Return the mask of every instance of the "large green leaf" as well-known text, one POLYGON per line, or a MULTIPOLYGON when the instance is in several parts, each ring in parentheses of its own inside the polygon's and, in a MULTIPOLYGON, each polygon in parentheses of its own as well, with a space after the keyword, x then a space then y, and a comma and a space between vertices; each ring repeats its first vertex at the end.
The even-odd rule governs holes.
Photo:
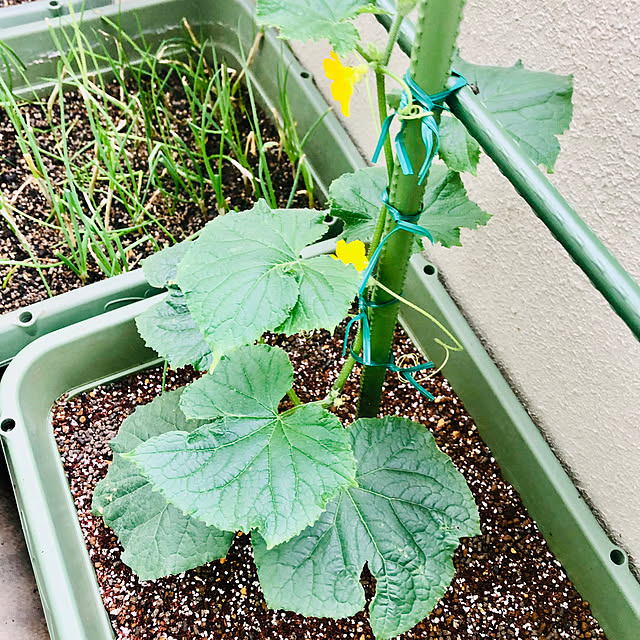
POLYGON ((173 369, 177 369, 186 365, 192 365, 196 370, 205 371, 212 365, 213 359, 211 347, 205 341, 202 333, 197 327, 187 306, 185 296, 177 289, 171 289, 165 298, 136 317, 136 323, 139 333, 147 345, 153 349, 166 360, 173 369))
POLYGON ((451 170, 461 173, 466 171, 476 176, 480 155, 480 146, 476 141, 467 131, 463 124, 456 118, 443 113, 440 122, 439 129, 440 135, 439 156, 451 170))
POLYGON ((192 432, 175 431, 150 440, 137 447, 131 456, 158 489, 183 511, 225 530, 259 530, 269 547, 289 539, 318 518, 330 500, 344 487, 354 485, 355 463, 347 432, 336 417, 316 404, 305 405, 278 415, 278 402, 292 386, 293 370, 287 355, 281 349, 258 345, 239 348, 219 363, 214 372, 189 386, 183 396, 181 405, 186 416, 212 421, 192 432))
POLYGON ((375 11, 374 3, 366 0, 293 0, 257 0, 257 20, 258 24, 280 28, 280 37, 296 40, 319 40, 326 37, 337 54, 345 54, 354 49, 359 39, 359 34, 352 21, 358 14, 367 11, 375 11))
POLYGON ((190 247, 191 241, 184 241, 165 248, 153 254, 142 261, 142 267, 146 279, 152 286, 160 288, 175 286, 176 282, 178 264, 182 259, 190 247))
POLYGON ((435 241, 441 243, 444 247, 461 246, 460 233, 462 228, 473 229, 486 224, 491 216, 470 199, 467 194, 459 173, 448 170, 444 165, 434 164, 429 173, 427 187, 425 191, 423 202, 424 213, 420 218, 419 223, 431 232, 435 241))
POLYGON ((568 128, 572 117, 572 77, 543 72, 527 71, 520 62, 509 68, 474 65, 465 61, 458 56, 453 61, 453 68, 479 89, 479 97, 493 115, 513 136, 534 162, 542 165, 551 173, 560 149, 560 145, 556 137, 568 128))
POLYGON ((288 542, 269 551, 258 535, 252 536, 260 582, 270 608, 290 609, 305 615, 339 617, 352 615, 364 607, 365 597, 359 578, 365 563, 376 579, 376 594, 370 606, 370 623, 376 638, 391 638, 411 628, 428 614, 443 594, 454 575, 452 557, 460 537, 480 534, 477 509, 466 483, 449 458, 438 449, 431 434, 421 425, 401 417, 387 417, 380 419, 360 419, 349 429, 358 464, 357 487, 348 488, 335 499, 316 523, 288 542))
MULTIPOLYGON (((469 199, 459 174, 439 164, 434 164, 429 173, 423 204, 425 210, 418 223, 431 232, 435 241, 446 247, 460 246, 460 228, 473 229, 488 222, 490 215, 469 199)), ((380 196, 387 182, 386 169, 377 167, 369 167, 343 176, 333 182, 330 188, 331 213, 345 221, 343 236, 348 241, 358 239, 366 242, 371 239, 381 204, 380 196)), ((416 250, 420 250, 421 246, 417 239, 416 250)))
POLYGON ((141 406, 123 422, 117 437, 110 442, 115 455, 106 477, 97 485, 93 498, 93 511, 95 515, 102 515, 106 525, 113 529, 123 547, 122 559, 141 579, 146 580, 179 573, 225 556, 233 538, 233 533, 220 531, 184 514, 168 502, 162 494, 154 490, 137 465, 119 456, 153 437, 177 429, 191 431, 201 425, 199 421, 186 419, 178 406, 182 390, 163 394, 147 405, 141 406))
POLYGON ((323 212, 307 210, 271 210, 262 199, 252 210, 216 218, 207 225, 179 265, 178 284, 187 297, 187 303, 197 325, 216 354, 224 354, 241 345, 254 342, 268 329, 292 333, 319 328, 331 330, 344 318, 356 293, 360 276, 353 266, 339 263, 324 255, 304 260, 299 256, 302 249, 320 238, 326 231, 323 212))
POLYGON ((189 364, 197 370, 206 370, 211 366, 213 359, 211 348, 205 341, 201 332, 197 327, 188 308, 185 297, 176 285, 178 265, 192 244, 186 241, 161 250, 143 261, 143 268, 146 279, 152 286, 169 288, 169 293, 165 298, 136 318, 137 328, 145 343, 167 360, 172 368, 176 369, 189 364))

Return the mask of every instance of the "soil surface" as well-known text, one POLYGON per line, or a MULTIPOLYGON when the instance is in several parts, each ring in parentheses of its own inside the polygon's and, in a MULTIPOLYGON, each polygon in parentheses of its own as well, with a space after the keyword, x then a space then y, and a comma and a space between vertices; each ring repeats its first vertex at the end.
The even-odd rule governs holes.
MULTIPOLYGON (((0 109, 0 192, 3 199, 19 212, 14 214, 17 225, 37 258, 45 263, 59 262, 54 253, 61 249, 62 234, 38 223, 50 217, 51 209, 33 177, 18 146, 14 129, 5 112, 0 109)), ((215 216, 217 209, 214 190, 209 188, 205 194, 206 214, 184 194, 178 194, 177 201, 167 202, 160 196, 151 204, 149 212, 179 241, 194 233, 215 216)), ((0 266, 0 315, 48 298, 44 284, 35 268, 23 267, 11 272, 10 266, 0 266)), ((67 144, 71 153, 80 151, 79 156, 88 158, 93 152, 91 130, 84 104, 79 94, 65 93, 65 109, 68 126, 67 144)), ((31 124, 42 149, 56 151, 60 144, 59 109, 53 109, 51 123, 40 105, 33 104, 22 108, 23 117, 31 124)), ((240 210, 253 207, 256 199, 250 184, 245 183, 239 169, 226 162, 223 166, 224 193, 230 208, 240 210)), ((275 145, 266 152, 278 205, 285 207, 293 182, 291 165, 275 145)), ((60 294, 89 283, 104 279, 105 275, 90 258, 89 279, 84 283, 65 266, 43 269, 53 295, 60 294)), ((183 89, 175 85, 169 96, 177 134, 188 143, 194 137, 187 122, 190 117, 183 89)), ((17 261, 29 260, 29 256, 4 218, 0 215, 0 258, 17 261)), ((148 174, 148 158, 143 145, 132 145, 128 153, 133 170, 148 174)), ((146 242, 127 252, 128 270, 136 268, 142 259, 155 251, 152 242, 146 242)), ((131 227, 131 219, 123 207, 115 203, 111 218, 111 228, 116 229, 131 227)), ((260 111, 260 126, 264 142, 279 141, 277 130, 271 120, 260 111)), ((157 226, 150 223, 143 232, 152 235, 161 247, 170 244, 169 237, 157 226)), ((52 180, 62 180, 66 171, 61 163, 45 157, 52 180)), ((237 110, 238 128, 242 139, 252 139, 250 122, 237 110)), ((292 206, 305 207, 308 203, 302 192, 305 183, 301 177, 292 206)), ((256 176, 259 159, 257 155, 248 157, 256 176)), ((119 91, 117 85, 113 84, 107 88, 115 96, 119 91)), ((138 238, 129 235, 125 245, 138 238)))
MULTIPOLYGON (((62 398, 54 408, 53 427, 90 555, 95 568, 104 602, 118 639, 155 640, 191 640, 197 638, 245 640, 373 640, 366 613, 342 620, 306 618, 290 612, 268 610, 260 589, 248 536, 238 534, 227 558, 170 578, 141 583, 120 560, 121 550, 113 533, 90 513, 93 488, 105 475, 112 456, 108 443, 126 416, 161 392, 162 370, 155 368, 66 400, 62 398)), ((437 398, 431 403, 391 373, 386 382, 382 413, 404 415, 424 425, 466 478, 478 504, 483 535, 463 540, 453 559, 458 573, 430 617, 405 634, 402 639, 477 640, 485 638, 547 640, 606 639, 586 603, 578 594, 525 509, 516 491, 505 480, 471 419, 445 379, 439 376, 424 384, 437 398)), ((341 364, 342 331, 333 336, 321 331, 307 337, 271 337, 266 341, 287 349, 296 370, 296 390, 302 401, 319 400, 327 393, 341 364)), ((358 375, 352 374, 337 413, 346 425, 354 419, 358 375)), ((176 388, 195 378, 195 373, 184 370, 167 374, 168 388, 176 388)), ((394 349, 398 355, 417 351, 403 332, 398 329, 394 349)), ((372 598, 372 579, 365 570, 362 579, 368 598, 372 598)))

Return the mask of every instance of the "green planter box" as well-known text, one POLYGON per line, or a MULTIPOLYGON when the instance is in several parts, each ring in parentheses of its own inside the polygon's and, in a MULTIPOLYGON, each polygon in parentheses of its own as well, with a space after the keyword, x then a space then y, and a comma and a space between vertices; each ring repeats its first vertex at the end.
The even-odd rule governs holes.
POLYGON ((0 368, 6 365, 25 347, 39 337, 66 326, 148 297, 159 292, 145 281, 141 268, 131 272, 63 294, 0 316, 0 368))
MULTIPOLYGON (((107 640, 114 635, 101 601, 93 569, 88 556, 50 424, 50 409, 60 395, 84 390, 148 366, 157 361, 138 336, 133 319, 154 301, 140 300, 93 317, 41 337, 22 349, 10 364, 0 387, 0 436, 15 490, 22 522, 52 639, 107 640)), ((640 636, 640 587, 631 574, 624 553, 612 544, 441 284, 434 267, 419 256, 413 256, 405 289, 406 297, 425 308, 455 332, 466 351, 453 357, 445 374, 468 409, 508 481, 514 485, 554 551, 611 640, 637 640, 640 636)), ((249 5, 240 0, 190 2, 133 0, 120 15, 114 6, 87 13, 83 29, 104 28, 100 14, 116 18, 129 33, 137 33, 139 23, 153 43, 179 32, 184 12, 193 26, 216 38, 222 53, 232 60, 239 56, 231 29, 238 29, 245 50, 249 50, 255 31, 249 5)), ((290 84, 291 98, 303 132, 327 106, 289 50, 269 34, 251 70, 266 107, 277 93, 275 68, 281 52, 293 71, 290 84)), ((319 182, 326 184, 335 176, 365 164, 335 118, 329 117, 310 141, 308 151, 319 182)), ((12 46, 29 66, 33 82, 54 72, 53 46, 44 24, 12 34, 12 46)), ((429 348, 435 328, 415 312, 404 310, 401 321, 418 346, 429 348)), ((147 290, 138 272, 121 277, 142 288, 142 296, 147 290)))
MULTIPOLYGON (((220 53, 233 65, 239 67, 242 53, 250 50, 257 30, 251 14, 252 6, 243 0, 184 2, 177 0, 131 0, 126 3, 126 11, 105 0, 85 0, 85 12, 75 18, 82 21, 82 30, 92 42, 104 41, 96 30, 111 30, 104 18, 119 24, 129 35, 138 34, 141 27, 146 43, 158 47, 164 39, 183 33, 182 21, 185 17, 196 33, 200 31, 214 39, 220 53)), ((155 293, 146 283, 139 269, 0 316, 0 368, 4 367, 26 345, 45 334, 155 293)), ((58 54, 49 30, 66 28, 71 20, 66 9, 62 18, 44 22, 46 1, 3 9, 0 15, 0 40, 13 50, 27 67, 28 86, 14 73, 14 92, 28 96, 33 90, 46 95, 53 85, 45 79, 55 77, 58 54)), ((279 108, 276 69, 280 63, 290 69, 288 88, 300 131, 303 136, 328 107, 308 73, 280 40, 270 33, 265 39, 249 73, 259 101, 268 113, 272 107, 279 108)), ((343 173, 362 167, 365 163, 350 139, 346 137, 335 115, 330 113, 319 125, 305 147, 312 172, 322 195, 326 197, 323 187, 343 173)), ((84 3, 74 1, 73 6, 78 12, 84 3)), ((0 58, 0 73, 7 73, 0 58)))
MULTIPOLYGON (((150 298, 59 330, 32 343, 13 360, 0 387, 0 432, 47 621, 53 639, 109 640, 114 634, 101 600, 96 579, 84 542, 50 422, 51 405, 64 393, 75 394, 158 362, 157 356, 144 345, 136 330, 134 318, 156 301, 150 298), (41 375, 55 369, 56 376, 41 375)), ((637 640, 640 629, 640 587, 631 574, 623 553, 609 541, 552 453, 440 283, 433 267, 420 256, 413 257, 409 273, 406 294, 452 328, 466 348, 464 354, 457 354, 448 367, 447 376, 477 424, 480 433, 491 448, 506 478, 515 485, 553 550, 584 597, 590 601, 592 609, 611 640, 637 640)), ((430 345, 432 327, 417 313, 403 314, 403 325, 418 345, 430 345)))

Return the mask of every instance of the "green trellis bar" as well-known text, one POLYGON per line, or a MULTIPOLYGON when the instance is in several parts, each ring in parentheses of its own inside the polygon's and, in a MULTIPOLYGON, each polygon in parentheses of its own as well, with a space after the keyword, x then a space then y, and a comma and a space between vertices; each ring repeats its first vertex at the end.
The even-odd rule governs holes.
MULTIPOLYGON (((470 88, 466 87, 450 96, 447 102, 452 112, 463 124, 555 237, 631 330, 636 338, 640 340, 640 287, 544 175, 520 148, 511 136, 493 116, 470 88)), ((415 34, 414 25, 408 20, 404 20, 398 42, 401 49, 409 55, 415 34)), ((389 13, 376 16, 387 29, 393 17, 394 3, 387 0, 378 0, 378 5, 389 13)))

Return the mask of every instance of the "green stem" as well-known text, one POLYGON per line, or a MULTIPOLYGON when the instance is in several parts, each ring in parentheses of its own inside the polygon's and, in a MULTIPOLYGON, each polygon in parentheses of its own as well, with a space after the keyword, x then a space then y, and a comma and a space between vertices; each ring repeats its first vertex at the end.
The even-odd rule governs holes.
POLYGON ((287 393, 288 396, 295 406, 298 406, 302 404, 301 400, 300 400, 295 391, 294 391, 292 387, 287 393))
MULTIPOLYGON (((385 75, 383 70, 377 67, 375 72, 376 82, 377 101, 381 127, 388 114, 386 102, 385 75)), ((390 136, 387 136, 384 143, 384 150, 386 166, 387 167, 388 179, 391 180, 394 163, 393 153, 391 143, 390 136)))
POLYGON ((168 367, 168 362, 166 359, 163 364, 162 384, 161 386, 162 392, 163 394, 166 390, 166 382, 168 367))
MULTIPOLYGON (((389 36, 387 44, 380 63, 376 65, 375 73, 377 98, 379 115, 381 126, 388 115, 386 101, 385 72, 385 68, 388 64, 404 17, 400 13, 396 13, 389 31, 389 36)), ((394 163, 392 148, 390 139, 388 136, 384 144, 384 149, 385 159, 388 175, 388 179, 391 180, 394 163)))
POLYGON ((362 57, 364 61, 370 64, 370 63, 375 62, 374 60, 365 50, 360 44, 356 44, 355 51, 362 57))
MULTIPOLYGON (((332 387, 330 392, 324 402, 324 404, 332 405, 341 393, 356 363, 355 359, 349 354, 339 373, 337 378, 332 387)), ((353 344, 353 350, 355 354, 359 353, 362 348, 362 334, 359 329, 353 344)))
MULTIPOLYGON (((465 0, 421 0, 418 5, 418 17, 415 42, 412 51, 410 72, 413 78, 427 93, 432 94, 445 88, 449 73, 465 0)), ((384 246, 377 265, 376 279, 392 292, 401 295, 415 236, 409 232, 399 231, 392 236, 384 246)), ((372 307, 369 313, 371 333, 371 357, 374 362, 385 362, 389 359, 398 313, 398 304, 372 307)), ((396 165, 390 185, 390 202, 401 212, 410 214, 421 210, 425 184, 417 185, 417 175, 403 175, 396 165)), ((358 417, 375 417, 379 410, 382 387, 386 372, 385 368, 364 366, 358 410, 358 417)), ((420 120, 407 120, 405 138, 408 155, 414 168, 420 167, 426 157, 420 134, 420 120)), ((382 305, 395 298, 381 287, 376 287, 372 298, 375 305, 382 305)), ((387 221, 386 232, 391 231, 393 223, 387 221)))
POLYGON ((387 210, 385 206, 382 206, 379 213, 371 243, 367 252, 367 259, 370 259, 373 254, 377 248, 382 238, 382 234, 386 225, 387 217, 387 210))
MULTIPOLYGON (((336 380, 323 404, 331 405, 339 396, 344 386, 356 363, 355 359, 349 354, 338 375, 336 380)), ((372 241, 367 252, 367 259, 369 260, 379 245, 386 222, 387 215, 386 211, 386 207, 382 206, 380 210, 373 236, 372 241)), ((362 332, 358 329, 353 345, 353 351, 358 355, 362 348, 362 332)))
POLYGON ((382 59, 381 63, 384 67, 388 64, 402 24, 404 17, 400 12, 397 12, 394 17, 391 25, 389 29, 389 37, 382 59))

